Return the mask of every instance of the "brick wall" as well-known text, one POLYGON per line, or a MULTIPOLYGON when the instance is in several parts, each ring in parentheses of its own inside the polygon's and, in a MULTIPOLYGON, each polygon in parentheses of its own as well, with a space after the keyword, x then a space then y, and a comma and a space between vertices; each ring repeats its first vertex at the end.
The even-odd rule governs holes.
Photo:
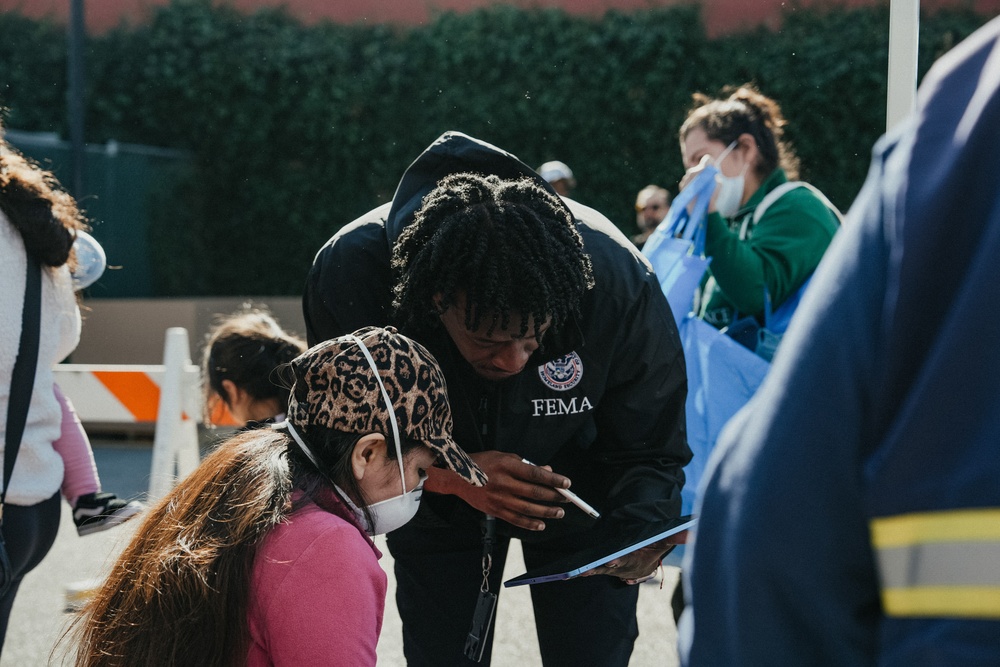
MULTIPOLYGON (((293 15, 308 23, 326 19, 343 23, 367 22, 372 23, 389 22, 412 24, 427 22, 437 11, 462 11, 494 4, 497 0, 394 0, 390 2, 375 2, 366 0, 227 0, 232 5, 248 12, 261 7, 284 6, 293 15)), ((706 25, 710 36, 760 24, 776 25, 783 7, 790 5, 789 0, 701 0, 706 25)), ((122 23, 131 24, 141 23, 148 18, 151 7, 168 4, 169 0, 83 0, 88 31, 100 33, 122 23)), ((560 7, 572 13, 598 16, 610 9, 628 11, 659 5, 688 4, 693 0, 515 0, 506 4, 528 7, 560 7)), ((69 12, 70 0, 0 0, 0 11, 16 11, 32 17, 50 16, 64 22, 69 12)), ((921 7, 927 10, 970 5, 981 13, 991 15, 1000 14, 1000 0, 921 0, 921 7)), ((855 7, 885 2, 889 0, 800 0, 802 5, 817 4, 832 6, 855 7)))

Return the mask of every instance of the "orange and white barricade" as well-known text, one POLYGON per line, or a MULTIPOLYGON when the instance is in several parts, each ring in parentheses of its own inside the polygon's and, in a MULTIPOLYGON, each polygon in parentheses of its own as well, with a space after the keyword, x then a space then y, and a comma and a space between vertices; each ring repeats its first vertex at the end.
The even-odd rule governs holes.
POLYGON ((197 420, 201 412, 201 398, 199 370, 190 360, 187 330, 177 327, 166 330, 163 365, 106 365, 58 364, 55 368, 55 380, 70 399, 83 422, 132 424, 155 423, 155 429, 149 493, 149 500, 154 501, 165 495, 179 479, 194 470, 200 459, 197 420))

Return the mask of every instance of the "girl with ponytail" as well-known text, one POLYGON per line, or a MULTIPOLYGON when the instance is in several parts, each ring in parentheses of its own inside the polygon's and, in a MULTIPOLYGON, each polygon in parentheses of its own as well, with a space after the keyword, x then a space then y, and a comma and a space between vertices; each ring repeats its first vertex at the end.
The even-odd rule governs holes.
POLYGON ((288 397, 288 388, 281 385, 274 373, 275 369, 289 362, 305 350, 306 344, 302 339, 284 330, 266 309, 246 304, 243 309, 218 320, 207 336, 202 361, 202 370, 205 424, 211 426, 220 400, 240 427, 253 426, 282 420, 288 397))

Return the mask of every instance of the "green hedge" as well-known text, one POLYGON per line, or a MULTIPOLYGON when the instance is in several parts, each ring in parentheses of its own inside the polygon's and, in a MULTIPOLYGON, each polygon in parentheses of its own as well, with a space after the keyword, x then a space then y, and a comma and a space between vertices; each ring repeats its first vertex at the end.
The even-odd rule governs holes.
MULTIPOLYGON (((149 25, 121 29, 87 40, 87 141, 115 140, 186 149, 195 157, 190 167, 162 185, 152 204, 150 227, 156 292, 163 295, 299 294, 314 253, 340 226, 391 197, 401 172, 426 145, 447 129, 460 130, 506 148, 534 166, 553 158, 569 163, 579 179, 576 199, 600 209, 627 232, 632 232, 634 192, 652 181, 673 188, 683 173, 675 134, 695 91, 715 92, 724 85, 753 81, 782 104, 807 177, 843 208, 848 207, 866 174, 871 146, 884 129, 888 8, 786 11, 780 31, 759 30, 709 40, 695 5, 628 13, 611 12, 598 20, 570 16, 560 10, 526 10, 497 6, 462 14, 442 13, 426 26, 406 28, 377 25, 302 25, 276 9, 245 15, 205 0, 178 0, 155 12, 149 25)), ((0 104, 9 107, 6 125, 24 130, 65 132, 65 28, 0 13, 0 104)), ((962 9, 922 18, 920 74, 941 53, 988 19, 962 9)))

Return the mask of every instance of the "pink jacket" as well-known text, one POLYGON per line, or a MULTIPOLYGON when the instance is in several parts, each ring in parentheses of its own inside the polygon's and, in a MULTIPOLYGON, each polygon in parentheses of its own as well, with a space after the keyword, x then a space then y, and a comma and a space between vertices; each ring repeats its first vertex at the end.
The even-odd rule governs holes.
POLYGON ((334 665, 363 666, 376 664, 376 647, 383 620, 387 581, 386 575, 378 563, 381 553, 358 526, 309 502, 291 515, 288 521, 274 528, 261 544, 254 567, 249 616, 251 643, 247 661, 248 667, 334 665))

